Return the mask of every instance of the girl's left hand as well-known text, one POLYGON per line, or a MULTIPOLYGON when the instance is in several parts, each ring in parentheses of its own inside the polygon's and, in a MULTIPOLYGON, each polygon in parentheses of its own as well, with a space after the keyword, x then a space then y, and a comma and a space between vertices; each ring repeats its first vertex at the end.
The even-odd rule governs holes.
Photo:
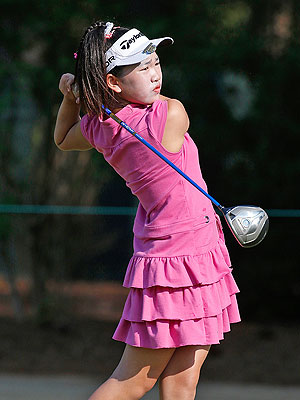
POLYGON ((67 74, 63 74, 60 80, 59 85, 59 89, 67 100, 74 102, 77 104, 81 103, 79 97, 75 97, 73 92, 72 89, 72 85, 74 82, 74 75, 70 73, 65 73, 67 74))

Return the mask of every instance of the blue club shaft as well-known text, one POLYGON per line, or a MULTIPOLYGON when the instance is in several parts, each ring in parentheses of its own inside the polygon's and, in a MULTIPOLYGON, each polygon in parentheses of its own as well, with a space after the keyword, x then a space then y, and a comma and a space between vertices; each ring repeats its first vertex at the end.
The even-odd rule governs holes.
POLYGON ((125 122, 120 119, 113 113, 107 108, 102 105, 102 107, 105 113, 125 129, 139 140, 169 165, 182 176, 201 192, 208 198, 210 199, 215 206, 219 208, 222 213, 224 213, 224 207, 216 200, 211 196, 194 181, 180 169, 173 163, 168 159, 154 147, 143 138, 129 126, 125 122))

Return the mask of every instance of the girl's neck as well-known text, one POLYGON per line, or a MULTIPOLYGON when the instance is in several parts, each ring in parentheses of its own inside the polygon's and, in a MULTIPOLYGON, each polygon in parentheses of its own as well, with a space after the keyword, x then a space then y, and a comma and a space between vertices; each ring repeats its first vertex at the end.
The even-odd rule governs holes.
POLYGON ((112 101, 110 107, 112 112, 115 113, 116 113, 125 107, 129 104, 130 104, 129 102, 119 97, 115 97, 112 101))

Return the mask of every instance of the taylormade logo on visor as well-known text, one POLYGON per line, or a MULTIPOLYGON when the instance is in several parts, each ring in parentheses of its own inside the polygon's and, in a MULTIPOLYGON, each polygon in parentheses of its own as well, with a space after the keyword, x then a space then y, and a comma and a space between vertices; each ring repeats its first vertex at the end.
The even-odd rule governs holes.
POLYGON ((143 36, 146 36, 141 32, 137 33, 139 34, 135 34, 129 39, 125 40, 120 43, 120 47, 122 50, 126 50, 130 48, 131 44, 135 43, 136 40, 143 36))

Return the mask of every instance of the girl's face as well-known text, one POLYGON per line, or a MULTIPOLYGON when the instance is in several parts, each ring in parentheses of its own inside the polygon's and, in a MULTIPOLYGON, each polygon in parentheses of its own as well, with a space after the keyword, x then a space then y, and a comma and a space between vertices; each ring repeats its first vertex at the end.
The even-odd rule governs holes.
POLYGON ((136 66, 128 66, 124 76, 117 79, 118 95, 127 102, 132 103, 151 105, 154 101, 158 100, 162 84, 162 74, 159 59, 156 53, 152 53, 146 59, 136 66))

